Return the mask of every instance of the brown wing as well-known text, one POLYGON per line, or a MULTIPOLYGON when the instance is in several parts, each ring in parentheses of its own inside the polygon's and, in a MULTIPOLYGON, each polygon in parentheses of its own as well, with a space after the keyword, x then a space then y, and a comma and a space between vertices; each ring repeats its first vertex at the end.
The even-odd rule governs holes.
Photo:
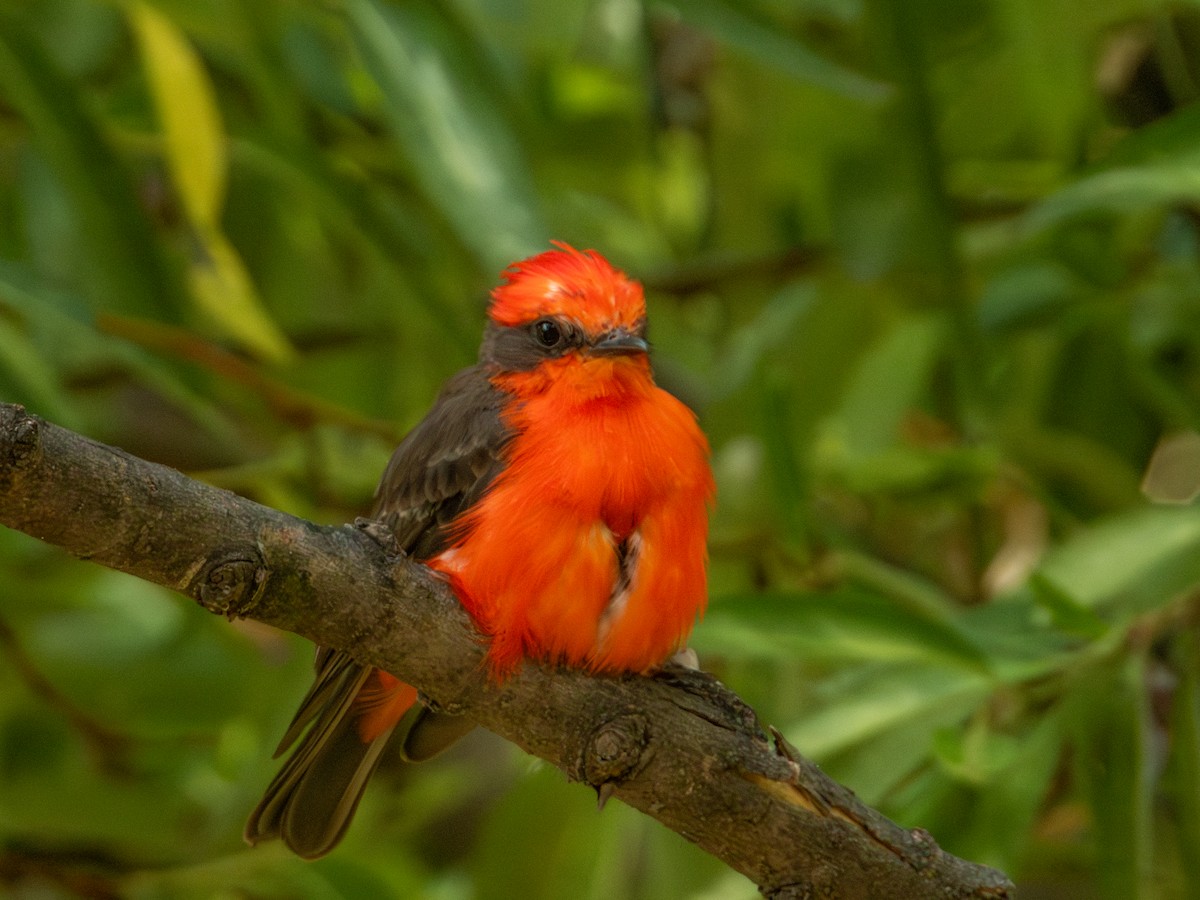
POLYGON ((447 383, 430 413, 408 434, 395 451, 377 489, 372 517, 391 527, 401 548, 416 560, 428 559, 446 548, 446 527, 464 510, 480 498, 502 466, 502 453, 511 435, 500 417, 504 395, 490 384, 482 365, 461 371, 447 383))
MULTIPOLYGON (((351 711, 356 697, 374 670, 353 660, 346 652, 321 647, 317 649, 314 681, 274 754, 278 757, 299 741, 248 820, 244 835, 250 844, 278 836, 298 855, 311 859, 328 853, 342 837, 394 727, 367 745, 358 736, 351 711)), ((504 396, 492 386, 483 367, 476 366, 460 372, 447 383, 429 413, 396 448, 377 490, 372 517, 391 527, 402 550, 419 561, 433 556, 446 547, 450 522, 481 497, 502 466, 503 450, 511 436, 500 417, 504 396)), ((445 723, 422 710, 415 715, 407 732, 445 734, 441 747, 471 728, 468 722, 445 723)))

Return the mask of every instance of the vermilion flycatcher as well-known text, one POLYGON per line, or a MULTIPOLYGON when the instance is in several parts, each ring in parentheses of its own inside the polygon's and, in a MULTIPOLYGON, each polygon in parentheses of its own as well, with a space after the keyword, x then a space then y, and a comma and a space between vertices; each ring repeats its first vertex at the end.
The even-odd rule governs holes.
MULTIPOLYGON (((642 288, 593 251, 581 252, 560 244, 560 248, 511 265, 493 295, 478 364, 452 376, 428 414, 398 446, 377 490, 373 518, 390 526, 404 551, 443 574, 489 644, 488 657, 493 677, 503 678, 528 658, 601 672, 643 672, 659 665, 681 648, 706 602, 706 518, 714 489, 705 438, 688 407, 655 385, 649 360, 642 288)), ((250 843, 279 836, 298 855, 311 859, 329 852, 341 838, 389 739, 416 699, 416 690, 385 672, 358 664, 345 652, 322 648, 317 652, 315 680, 275 755, 301 740, 250 817, 245 834, 250 843)), ((470 728, 422 710, 405 738, 409 759, 428 756, 470 728)))

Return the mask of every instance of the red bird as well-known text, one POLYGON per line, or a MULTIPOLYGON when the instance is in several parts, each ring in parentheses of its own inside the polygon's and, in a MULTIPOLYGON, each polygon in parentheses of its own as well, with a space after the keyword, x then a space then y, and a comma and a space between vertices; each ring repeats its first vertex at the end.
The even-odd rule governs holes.
MULTIPOLYGON (((452 376, 428 414, 397 447, 378 488, 372 517, 390 526, 404 551, 444 575, 488 642, 492 677, 503 678, 528 659, 610 673, 650 671, 681 648, 706 602, 706 544, 708 509, 714 491, 706 440, 691 410, 655 384, 648 356, 645 303, 641 287, 593 251, 580 252, 562 245, 509 267, 492 297, 478 364, 452 376)), ((388 741, 417 698, 415 690, 385 672, 359 664, 343 651, 318 649, 315 680, 275 755, 302 738, 250 817, 245 834, 250 843, 279 836, 300 857, 316 858, 330 851, 341 838, 388 741)), ((470 724, 421 709, 410 716, 403 749, 409 759, 426 758, 471 728, 470 724)))

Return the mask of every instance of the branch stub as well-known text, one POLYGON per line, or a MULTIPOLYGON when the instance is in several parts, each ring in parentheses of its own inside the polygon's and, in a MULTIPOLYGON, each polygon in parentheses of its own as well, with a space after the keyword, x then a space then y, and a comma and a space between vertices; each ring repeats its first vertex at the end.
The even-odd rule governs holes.
POLYGON ((649 745, 650 735, 650 726, 646 716, 637 712, 621 714, 608 720, 592 732, 585 743, 577 767, 578 774, 585 783, 597 789, 609 784, 618 784, 628 778, 641 768, 643 757, 649 745))
POLYGON ((269 572, 259 548, 243 547, 211 560, 196 578, 189 592, 200 605, 209 611, 231 619, 243 617, 254 607, 262 594, 269 572))
POLYGON ((35 417, 27 414, 23 406, 15 404, 5 410, 4 426, 0 431, 3 437, 0 479, 7 484, 24 470, 29 470, 42 460, 43 451, 40 421, 35 417))

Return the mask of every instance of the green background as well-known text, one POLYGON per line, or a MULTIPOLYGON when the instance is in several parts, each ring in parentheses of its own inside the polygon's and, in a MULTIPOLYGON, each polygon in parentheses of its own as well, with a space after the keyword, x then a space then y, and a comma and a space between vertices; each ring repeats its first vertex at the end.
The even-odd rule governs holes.
MULTIPOLYGON (((363 512, 395 441, 419 419, 445 377, 474 358, 487 291, 507 262, 560 240, 600 250, 647 285, 659 381, 693 405, 711 438, 720 492, 711 535, 711 609, 693 639, 702 661, 831 774, 905 826, 927 828, 948 851, 1004 868, 1032 899, 1200 897, 1200 510, 1186 502, 1200 479, 1200 450, 1185 438, 1148 464, 1163 437, 1190 433, 1200 417, 1200 12, 1196 4, 1125 0, 698 0, 688 3, 532 0, 5 0, 0 7, 0 396, 57 422, 298 515, 337 524, 363 512)), ((752 898, 754 887, 655 823, 615 803, 598 815, 592 793, 484 733, 420 769, 385 764, 342 848, 314 865, 241 842, 241 823, 275 769, 269 754, 307 684, 311 649, 298 639, 204 614, 182 598, 101 569, 9 532, 0 533, 0 891, 17 898, 752 898)))

